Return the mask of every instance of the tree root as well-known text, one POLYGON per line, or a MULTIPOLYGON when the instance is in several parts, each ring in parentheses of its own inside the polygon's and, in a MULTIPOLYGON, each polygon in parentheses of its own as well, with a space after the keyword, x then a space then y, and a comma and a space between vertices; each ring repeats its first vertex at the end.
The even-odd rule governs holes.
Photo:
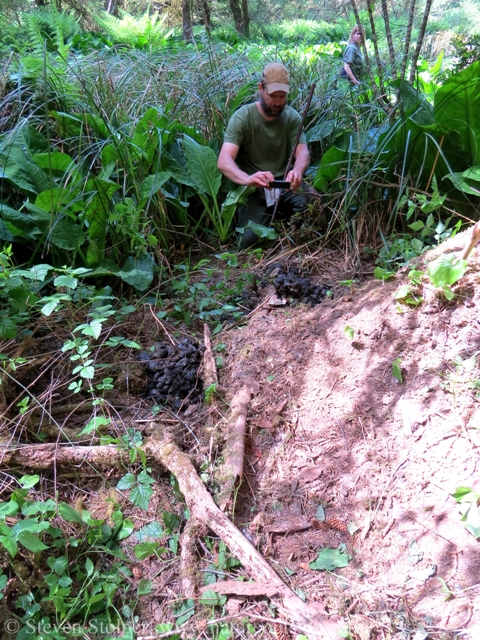
MULTIPOLYGON (((184 453, 175 445, 170 434, 166 432, 158 436, 151 436, 142 447, 145 453, 171 472, 176 477, 180 489, 183 494, 192 519, 191 530, 187 529, 185 558, 184 563, 190 562, 193 555, 188 538, 194 540, 197 534, 196 528, 200 522, 213 531, 228 547, 231 552, 241 563, 250 576, 261 584, 260 589, 266 595, 275 593, 282 600, 284 613, 291 626, 313 638, 337 639, 338 623, 320 613, 315 607, 304 602, 286 585, 258 551, 241 532, 217 506, 198 475, 188 455, 184 453)), ((5 447, 3 451, 3 465, 16 466, 33 469, 46 469, 56 464, 60 466, 90 464, 110 467, 128 462, 128 453, 111 445, 102 446, 74 447, 60 446, 56 444, 42 444, 16 447, 5 447)), ((183 584, 189 596, 197 589, 191 572, 183 584)), ((151 422, 151 432, 158 432, 158 424, 151 422)), ((244 388, 244 400, 250 392, 244 388)))
POLYGON ((291 624, 310 636, 333 639, 337 637, 338 624, 320 613, 314 606, 305 603, 287 586, 250 542, 217 506, 203 484, 188 456, 179 450, 166 434, 162 440, 151 436, 144 446, 145 452, 167 468, 176 478, 192 517, 204 524, 222 539, 253 579, 274 587, 282 600, 283 606, 291 624))
POLYGON ((225 510, 231 498, 237 479, 243 478, 243 471, 245 444, 246 416, 251 396, 251 391, 247 386, 243 386, 235 395, 231 403, 231 412, 227 427, 226 440, 224 448, 224 462, 222 470, 219 476, 219 482, 220 486, 219 495, 219 504, 222 510, 225 510))

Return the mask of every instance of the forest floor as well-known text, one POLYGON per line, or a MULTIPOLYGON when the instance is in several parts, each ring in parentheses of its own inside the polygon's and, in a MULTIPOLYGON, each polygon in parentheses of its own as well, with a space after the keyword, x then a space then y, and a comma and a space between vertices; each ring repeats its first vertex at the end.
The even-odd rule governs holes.
MULTIPOLYGON (((398 302, 394 294, 407 280, 408 266, 388 282, 373 280, 371 264, 354 277, 340 252, 322 250, 302 258, 312 280, 335 292, 313 308, 272 294, 271 284, 259 278, 258 305, 247 322, 218 333, 213 339, 215 353, 221 353, 225 364, 219 371, 219 391, 224 400, 195 404, 170 418, 177 441, 189 454, 211 491, 216 490, 211 478, 221 454, 223 432, 228 416, 228 401, 245 384, 253 393, 247 412, 247 433, 243 481, 235 497, 233 521, 283 579, 303 600, 316 603, 325 613, 344 622, 345 636, 362 640, 370 638, 461 638, 480 639, 480 544, 461 521, 460 506, 452 495, 462 486, 480 493, 480 357, 480 251, 471 255, 466 274, 453 289, 457 296, 450 302, 423 283, 423 303, 414 308, 398 302)), ((138 530, 168 512, 183 513, 184 508, 168 474, 152 464, 153 494, 147 512, 133 506, 115 487, 121 474, 117 472, 55 479, 57 495, 101 518, 113 497, 138 530)), ((220 607, 197 609, 182 628, 182 638, 251 638, 288 637, 274 627, 275 599, 234 597, 222 600, 220 607)), ((132 582, 149 579, 153 590, 139 601, 139 636, 155 637, 156 625, 174 621, 174 604, 182 598, 180 557, 155 556, 136 562, 129 537, 122 543, 133 564, 132 582)), ((206 533, 197 543, 198 567, 203 581, 248 577, 248 567, 239 567, 214 536, 206 533)), ((151 401, 137 400, 145 381, 140 364, 131 363, 129 388, 119 397, 117 411, 125 426, 141 430, 151 417, 151 401)), ((418 259, 417 269, 440 253, 459 249, 466 240, 460 236, 418 259)), ((292 264, 299 257, 295 252, 260 266, 264 273, 292 264)), ((165 338, 153 320, 149 330, 152 342, 165 338)), ((169 422, 167 414, 157 414, 158 429, 169 422)), ((474 500, 468 519, 473 525, 478 506, 474 500)))

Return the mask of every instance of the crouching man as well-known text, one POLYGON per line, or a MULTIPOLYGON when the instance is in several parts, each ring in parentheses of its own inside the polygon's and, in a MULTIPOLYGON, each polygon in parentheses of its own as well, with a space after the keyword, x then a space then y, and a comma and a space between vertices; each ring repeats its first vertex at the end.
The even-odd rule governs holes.
MULTIPOLYGON (((272 180, 282 180, 301 124, 301 116, 292 108, 286 104, 290 86, 289 72, 281 63, 272 62, 265 67, 258 85, 259 99, 254 103, 242 107, 233 114, 228 124, 218 161, 218 168, 225 176, 237 184, 255 187, 256 191, 250 196, 246 205, 239 209, 237 226, 243 228, 251 221, 269 227, 278 191, 268 187, 272 180)), ((310 157, 303 130, 294 151, 294 165, 285 178, 290 184, 290 189, 281 191, 276 215, 280 219, 285 219, 306 208, 309 200, 307 193, 295 192, 302 184, 302 178, 310 163, 310 157)), ((254 244, 259 237, 249 228, 244 232, 240 241, 240 248, 245 249, 254 244)))

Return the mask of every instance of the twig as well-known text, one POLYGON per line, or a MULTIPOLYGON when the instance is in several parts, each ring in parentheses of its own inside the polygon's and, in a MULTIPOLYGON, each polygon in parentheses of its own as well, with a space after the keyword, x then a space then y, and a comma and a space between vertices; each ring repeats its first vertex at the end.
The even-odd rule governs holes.
POLYGON ((151 305, 149 303, 149 309, 154 319, 161 327, 163 331, 172 345, 176 347, 177 346, 176 344, 169 334, 167 330, 163 324, 160 320, 154 313, 151 305))

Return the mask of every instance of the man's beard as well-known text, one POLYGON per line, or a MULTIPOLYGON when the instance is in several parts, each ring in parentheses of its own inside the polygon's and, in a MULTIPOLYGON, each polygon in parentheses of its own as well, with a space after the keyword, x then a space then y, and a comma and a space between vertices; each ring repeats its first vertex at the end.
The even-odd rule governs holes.
POLYGON ((285 105, 277 107, 272 107, 267 105, 265 100, 262 94, 260 94, 260 103, 262 110, 266 116, 271 117, 277 117, 283 112, 285 105))

